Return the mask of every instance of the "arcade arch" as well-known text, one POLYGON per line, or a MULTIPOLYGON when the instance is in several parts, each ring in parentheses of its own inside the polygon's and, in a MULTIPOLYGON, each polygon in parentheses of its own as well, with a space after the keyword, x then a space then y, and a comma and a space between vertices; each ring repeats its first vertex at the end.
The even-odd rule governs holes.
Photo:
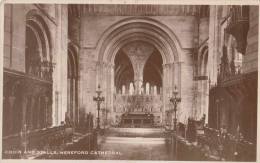
POLYGON ((97 45, 98 55, 97 59, 99 63, 97 69, 98 74, 97 79, 97 83, 100 84, 104 91, 105 98, 107 99, 105 106, 110 112, 113 117, 113 106, 114 108, 113 100, 113 96, 115 84, 114 82, 115 72, 115 67, 114 63, 116 56, 121 49, 129 44, 133 42, 144 42, 153 46, 158 52, 161 56, 162 60, 162 84, 163 108, 162 113, 168 106, 168 94, 171 94, 173 89, 175 85, 180 89, 181 88, 180 75, 180 57, 182 52, 181 47, 177 38, 171 30, 164 25, 160 23, 155 20, 148 18, 129 18, 113 25, 106 31, 103 34, 97 45))

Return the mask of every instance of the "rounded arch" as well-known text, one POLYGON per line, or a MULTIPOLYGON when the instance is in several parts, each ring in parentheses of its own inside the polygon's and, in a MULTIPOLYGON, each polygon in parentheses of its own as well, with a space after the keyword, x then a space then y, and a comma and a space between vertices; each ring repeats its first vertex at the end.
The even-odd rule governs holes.
POLYGON ((68 97, 67 104, 67 112, 69 117, 73 122, 74 123, 78 123, 79 118, 78 117, 79 113, 78 104, 78 83, 77 83, 79 75, 78 68, 78 47, 71 42, 68 43, 67 60, 68 75, 67 78, 68 82, 67 83, 67 99, 68 97))
POLYGON ((134 72, 132 64, 129 57, 124 53, 121 51, 120 50, 115 59, 115 66, 114 81, 116 89, 117 90, 121 90, 119 89, 123 86, 121 85, 126 85, 126 87, 129 91, 130 83, 134 81, 134 72))
POLYGON ((74 78, 77 78, 78 76, 78 60, 77 51, 77 47, 70 43, 68 45, 68 65, 70 68, 68 71, 70 76, 74 78))
POLYGON ((208 46, 209 45, 205 44, 199 49, 198 62, 198 67, 199 65, 198 71, 199 75, 203 75, 207 76, 207 73, 208 69, 207 71, 208 57, 208 46))
POLYGON ((127 18, 122 20, 111 26, 104 32, 102 36, 98 42, 97 48, 99 53, 97 60, 109 63, 113 63, 115 56, 120 48, 129 42, 137 40, 145 41, 155 46, 161 54, 163 59, 163 63, 171 63, 175 61, 179 61, 180 59, 179 57, 181 53, 181 47, 179 41, 173 32, 165 25, 153 19, 149 18, 140 18, 133 17, 127 18))
POLYGON ((33 30, 41 41, 41 60, 46 60, 52 62, 53 46, 52 36, 50 32, 50 31, 43 14, 38 11, 39 10, 34 9, 28 12, 26 16, 26 26, 33 30))
POLYGON ((33 35, 36 39, 36 43, 38 47, 39 53, 42 61, 43 56, 42 55, 43 52, 42 51, 43 47, 42 49, 42 41, 40 36, 36 29, 29 24, 26 25, 26 30, 29 30, 26 32, 30 31, 31 35, 32 33, 33 35))
POLYGON ((149 82, 151 86, 154 85, 158 85, 156 86, 161 87, 162 85, 163 75, 162 58, 160 54, 159 54, 157 50, 155 50, 149 57, 146 62, 144 66, 143 74, 145 75, 143 77, 144 83, 149 82))

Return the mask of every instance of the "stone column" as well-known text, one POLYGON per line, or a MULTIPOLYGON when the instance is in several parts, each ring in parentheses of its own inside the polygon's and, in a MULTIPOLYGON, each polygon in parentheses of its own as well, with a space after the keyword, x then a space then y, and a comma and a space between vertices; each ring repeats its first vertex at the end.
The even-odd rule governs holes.
POLYGON ((162 113, 163 111, 162 120, 164 125, 166 125, 166 120, 164 115, 165 111, 169 109, 169 98, 167 92, 166 85, 167 87, 167 73, 165 65, 163 65, 163 93, 162 91, 163 97, 163 109, 162 113))
POLYGON ((68 63, 67 65, 68 57, 67 53, 68 45, 68 12, 66 3, 61 5, 57 5, 55 14, 56 12, 57 19, 55 28, 51 28, 51 32, 53 35, 55 45, 53 45, 53 62, 56 63, 56 64, 53 71, 53 97, 52 102, 53 100, 52 107, 56 110, 53 114, 53 119, 55 123, 54 125, 58 125, 63 121, 65 120, 65 111, 66 113, 68 107, 67 104, 67 69, 68 63))
POLYGON ((79 97, 78 99, 79 95, 79 89, 78 88, 79 84, 80 80, 79 82, 79 78, 80 77, 76 76, 75 81, 75 115, 76 113, 75 117, 76 115, 75 119, 76 117, 75 121, 78 125, 79 123, 79 97))
POLYGON ((36 113, 37 117, 36 122, 36 128, 39 129, 41 127, 40 120, 41 115, 42 117, 41 112, 41 96, 38 96, 37 99, 37 103, 38 101, 36 108, 36 113))
POLYGON ((217 15, 218 6, 210 6, 209 26, 209 37, 208 44, 209 48, 208 55, 208 63, 209 73, 209 77, 211 81, 211 85, 215 85, 217 82, 217 74, 218 60, 220 55, 218 54, 221 52, 219 43, 220 37, 219 26, 218 17, 217 19, 218 13, 217 15))
POLYGON ((182 61, 185 61, 179 63, 180 69, 179 68, 180 78, 180 87, 178 88, 179 92, 179 96, 181 96, 181 101, 178 105, 178 115, 179 113, 178 121, 179 121, 186 124, 189 117, 194 117, 192 113, 197 110, 195 105, 197 96, 196 88, 195 90, 195 84, 193 81, 194 69, 193 50, 191 49, 185 49, 187 50, 183 50, 182 61))
POLYGON ((71 107, 73 113, 73 117, 71 117, 74 123, 76 122, 76 107, 75 103, 76 97, 75 99, 76 93, 75 91, 76 85, 75 77, 73 77, 72 80, 72 91, 71 93, 72 97, 71 98, 72 102, 71 100, 72 105, 72 109, 71 107))
POLYGON ((9 130, 10 132, 8 133, 12 133, 14 129, 14 124, 13 117, 14 113, 13 115, 14 111, 14 105, 16 98, 15 96, 10 96, 8 97, 9 105, 9 114, 10 112, 9 118, 10 116, 9 121, 9 126, 10 126, 9 130))
POLYGON ((43 124, 44 123, 43 125, 45 128, 48 127, 49 112, 48 101, 49 103, 49 99, 46 95, 44 98, 44 109, 45 115, 44 120, 43 124))
POLYGON ((111 83, 110 81, 110 92, 111 100, 110 107, 111 105, 109 116, 108 114, 108 119, 112 118, 115 119, 114 114, 112 114, 114 110, 113 107, 114 109, 114 97, 113 99, 114 95, 114 88, 115 90, 114 83, 114 65, 112 64, 110 64, 110 75, 111 73, 110 79, 111 83))
POLYGON ((174 83, 174 79, 176 78, 175 74, 176 74, 174 71, 175 67, 174 69, 174 63, 169 63, 164 65, 166 78, 166 86, 165 84, 166 89, 170 92, 172 92, 175 85, 178 86, 176 85, 178 84, 174 83))
POLYGON ((67 108, 68 106, 67 111, 70 116, 71 114, 70 115, 71 109, 70 111, 71 107, 70 109, 71 103, 70 105, 71 102, 71 98, 70 100, 71 94, 71 89, 70 82, 71 84, 70 80, 72 79, 68 78, 67 81, 67 108))
MULTIPOLYGON (((170 103, 169 98, 172 97, 172 93, 175 86, 176 86, 179 91, 179 94, 177 95, 181 96, 181 83, 180 78, 181 66, 181 62, 174 62, 172 63, 167 63, 163 65, 163 82, 162 91, 161 93, 163 97, 163 101, 162 118, 162 123, 165 124, 166 120, 165 111, 171 109, 172 109, 170 103)), ((178 108, 179 108, 181 104, 178 104, 178 108)))
POLYGON ((209 80, 205 80, 203 84, 204 89, 203 93, 204 95, 203 99, 204 98, 203 112, 206 116, 205 123, 208 123, 208 113, 209 99, 209 80))
POLYGON ((143 67, 140 67, 143 65, 137 64, 134 69, 134 84, 136 89, 135 90, 135 94, 141 94, 141 88, 143 84, 143 67))
POLYGON ((26 125, 26 117, 27 103, 28 101, 27 96, 23 95, 25 96, 22 98, 22 127, 25 123, 26 125))
POLYGON ((203 100, 204 92, 204 88, 203 86, 204 80, 199 80, 198 85, 197 94, 199 103, 199 107, 195 109, 199 110, 197 111, 197 115, 195 117, 199 118, 200 114, 202 114, 203 110, 203 104, 204 98, 203 100))
POLYGON ((31 100, 30 111, 30 116, 29 114, 30 117, 29 126, 28 126, 31 131, 33 128, 33 114, 35 110, 34 111, 35 103, 35 97, 33 96, 31 96, 31 100))
POLYGON ((3 131, 3 136, 9 135, 9 131, 10 127, 11 126, 7 127, 6 124, 10 124, 9 122, 9 118, 11 121, 11 114, 8 112, 9 110, 8 106, 9 104, 8 98, 4 95, 3 96, 3 113, 2 111, 3 119, 2 117, 3 121, 2 119, 3 126, 2 133, 3 131))
POLYGON ((74 113, 73 109, 74 111, 73 104, 73 90, 74 92, 73 87, 73 79, 71 76, 69 83, 68 83, 70 91, 69 97, 69 101, 70 101, 68 106, 67 106, 69 109, 68 108, 69 112, 69 116, 71 119, 72 121, 73 119, 74 113))

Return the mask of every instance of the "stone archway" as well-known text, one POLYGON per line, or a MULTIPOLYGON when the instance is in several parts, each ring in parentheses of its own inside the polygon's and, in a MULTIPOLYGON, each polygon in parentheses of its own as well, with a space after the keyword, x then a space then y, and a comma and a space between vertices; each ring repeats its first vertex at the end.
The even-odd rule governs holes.
MULTIPOLYGON (((196 88, 198 93, 197 96, 197 101, 196 112, 195 117, 201 117, 204 115, 202 114, 208 115, 208 109, 209 87, 209 80, 208 61, 208 45, 206 42, 205 44, 201 46, 198 52, 197 65, 197 78, 196 80, 197 88, 196 88)), ((206 122, 208 122, 208 118, 206 115, 206 122)))
POLYGON ((162 24, 152 19, 148 18, 128 18, 113 25, 106 31, 103 34, 97 45, 98 54, 97 58, 98 62, 97 69, 97 81, 96 85, 100 84, 103 89, 104 94, 106 101, 104 104, 111 114, 109 115, 113 116, 113 104, 114 82, 114 63, 115 57, 117 53, 121 48, 125 46, 131 42, 141 41, 150 44, 156 48, 162 56, 163 64, 163 107, 162 111, 163 113, 169 108, 169 104, 168 99, 171 95, 173 89, 175 85, 176 85, 180 91, 181 86, 180 77, 180 64, 181 58, 180 58, 182 51, 178 40, 172 31, 162 24))
POLYGON ((74 124, 78 124, 79 122, 79 118, 78 99, 78 78, 79 74, 78 69, 78 50, 77 46, 76 46, 71 43, 69 43, 68 46, 68 59, 67 63, 68 73, 67 82, 68 80, 67 89, 67 94, 68 92, 67 99, 67 106, 68 104, 67 112, 71 120, 74 124))

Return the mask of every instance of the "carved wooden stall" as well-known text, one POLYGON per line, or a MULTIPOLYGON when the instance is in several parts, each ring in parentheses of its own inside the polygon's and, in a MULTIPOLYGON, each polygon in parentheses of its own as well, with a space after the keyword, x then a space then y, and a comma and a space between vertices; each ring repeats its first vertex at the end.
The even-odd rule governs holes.
POLYGON ((28 76, 22 73, 8 70, 5 70, 4 75, 4 101, 3 105, 4 111, 3 123, 4 121, 3 130, 3 136, 19 133, 24 125, 29 130, 44 128, 51 126, 52 122, 52 81, 43 79, 49 79, 52 72, 45 72, 45 78, 39 78, 32 76, 28 76))
MULTIPOLYGON (((209 126, 218 129, 223 128, 227 128, 228 132, 234 134, 239 126, 242 135, 243 134, 244 138, 252 142, 256 142, 256 132, 257 90, 257 73, 255 70, 254 72, 242 73, 239 69, 235 69, 234 61, 235 57, 233 53, 229 54, 227 45, 224 45, 221 60, 218 76, 218 80, 217 85, 210 90, 209 107, 209 126)), ((249 11, 248 7, 244 6, 232 6, 230 10, 229 16, 227 20, 226 35, 230 35, 235 38, 237 52, 243 55, 246 55, 245 52, 247 45, 247 37, 249 22, 249 11)))
MULTIPOLYGON (((32 10, 27 13, 26 18, 25 47, 24 60, 25 58, 24 68, 20 70, 14 69, 10 67, 4 69, 3 102, 3 150, 16 148, 23 150, 28 147, 34 148, 34 146, 39 145, 48 141, 45 136, 49 136, 54 135, 62 129, 60 128, 50 128, 53 122, 52 117, 53 109, 52 111, 53 75, 54 64, 52 61, 52 43, 48 26, 40 13, 36 10, 32 10)), ((22 60, 20 65, 23 65, 22 60)))

